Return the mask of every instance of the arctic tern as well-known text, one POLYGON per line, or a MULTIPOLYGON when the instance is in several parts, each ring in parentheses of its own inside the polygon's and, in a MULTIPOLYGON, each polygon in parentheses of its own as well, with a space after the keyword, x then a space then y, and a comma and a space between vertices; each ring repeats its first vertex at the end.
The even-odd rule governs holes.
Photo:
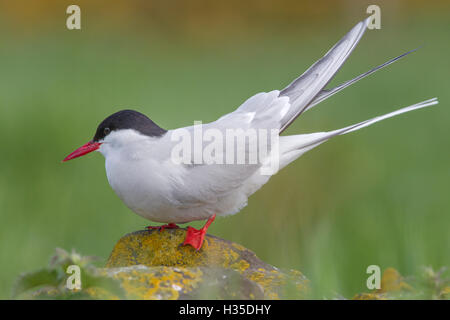
MULTIPOLYGON (((212 129, 225 135, 225 131, 230 128, 277 130, 278 144, 277 148, 270 148, 265 158, 259 159, 257 163, 234 164, 212 163, 196 163, 193 159, 198 151, 193 151, 187 163, 173 161, 173 150, 178 142, 173 139, 174 134, 181 129, 165 130, 141 113, 131 110, 123 110, 110 115, 99 124, 93 139, 67 156, 63 161, 67 161, 97 150, 105 157, 106 174, 111 187, 123 202, 133 211, 143 217, 152 221, 166 223, 164 226, 147 228, 179 228, 176 224, 208 219, 205 226, 198 230, 189 226, 183 245, 190 245, 199 250, 202 245, 207 229, 217 215, 222 216, 238 213, 247 203, 247 199, 267 182, 272 175, 262 174, 269 158, 275 155, 279 161, 278 171, 298 158, 303 154, 333 137, 355 131, 396 115, 437 104, 437 97, 341 129, 325 132, 284 136, 279 136, 299 115, 363 78, 411 53, 410 51, 395 58, 331 89, 324 89, 341 67, 362 37, 368 25, 370 18, 360 22, 321 58, 299 77, 282 90, 258 93, 247 100, 236 110, 210 123, 202 125, 204 129, 212 129)), ((260 151, 250 148, 244 151, 247 158, 260 151)), ((195 126, 183 128, 185 132, 194 134, 195 126)), ((245 147, 250 147, 247 140, 245 147)))

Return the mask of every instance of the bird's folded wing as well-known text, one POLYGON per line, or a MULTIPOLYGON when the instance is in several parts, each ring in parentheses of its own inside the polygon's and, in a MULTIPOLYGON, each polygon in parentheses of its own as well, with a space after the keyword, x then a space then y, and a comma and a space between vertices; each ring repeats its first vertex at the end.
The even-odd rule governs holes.
MULTIPOLYGON (((281 91, 276 90, 266 93, 264 92, 256 94, 248 99, 235 111, 225 115, 210 125, 220 128, 228 127, 245 129, 252 128, 256 128, 277 129, 281 132, 304 111, 329 82, 345 61, 356 46, 367 27, 369 18, 354 26, 351 30, 320 59, 316 62, 306 71, 289 85, 281 91)), ((337 88, 331 95, 351 84, 344 83, 341 88, 337 88)), ((325 98, 326 92, 322 92, 322 100, 325 98)))
MULTIPOLYGON (((188 127, 176 130, 184 130, 190 138, 187 148, 182 151, 182 155, 177 151, 175 156, 180 157, 175 162, 181 162, 181 168, 171 181, 171 194, 170 199, 174 205, 186 208, 192 208, 217 203, 219 199, 223 198, 242 186, 248 178, 256 172, 260 167, 259 163, 252 163, 248 162, 249 157, 255 155, 259 152, 248 145, 255 142, 247 139, 241 143, 235 142, 231 150, 226 141, 228 130, 234 130, 232 126, 225 127, 210 124, 188 127), (202 130, 200 139, 196 140, 199 136, 193 131, 202 130), (205 139, 211 134, 217 134, 210 140, 205 139), (244 162, 238 163, 238 156, 242 156, 244 162), (183 155, 187 149, 188 156, 183 155), (230 149, 233 153, 230 159, 230 149), (216 148, 210 149, 215 144, 216 148), (210 162, 213 158, 214 162, 210 162)), ((173 140, 170 136, 176 136, 175 130, 166 133, 166 148, 173 150, 177 148, 176 145, 183 142, 173 140)), ((166 161, 174 161, 174 156, 168 151, 164 157, 166 161)), ((236 137, 243 137, 236 131, 236 137)))
POLYGON ((370 17, 359 23, 334 46, 328 51, 326 55, 315 63, 299 77, 284 89, 280 92, 280 96, 287 96, 290 100, 291 107, 283 119, 281 126, 281 131, 285 130, 307 107, 310 103, 330 81, 346 60, 354 49, 364 33, 370 20, 370 17))

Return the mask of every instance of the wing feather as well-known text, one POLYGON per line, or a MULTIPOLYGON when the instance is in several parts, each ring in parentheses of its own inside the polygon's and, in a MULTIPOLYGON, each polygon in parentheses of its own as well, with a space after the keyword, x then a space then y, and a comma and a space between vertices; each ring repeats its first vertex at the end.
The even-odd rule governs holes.
POLYGON ((284 89, 280 92, 280 96, 287 96, 290 100, 291 107, 284 118, 280 130, 283 131, 306 109, 308 105, 320 92, 329 82, 347 59, 360 40, 364 33, 370 20, 370 17, 359 23, 349 32, 334 46, 326 53, 326 55, 315 63, 299 77, 284 89))

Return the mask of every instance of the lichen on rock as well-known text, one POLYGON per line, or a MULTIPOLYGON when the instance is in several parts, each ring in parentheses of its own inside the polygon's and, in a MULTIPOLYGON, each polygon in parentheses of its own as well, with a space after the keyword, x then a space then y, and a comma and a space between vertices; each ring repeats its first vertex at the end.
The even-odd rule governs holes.
POLYGON ((125 291, 134 298, 149 299, 215 298, 220 299, 232 298, 237 299, 277 299, 285 297, 286 288, 290 288, 291 297, 293 287, 297 298, 304 297, 308 290, 308 280, 300 271, 282 271, 260 260, 253 252, 238 244, 206 234, 204 245, 198 252, 193 247, 180 245, 183 241, 186 233, 185 229, 167 229, 161 232, 157 230, 144 230, 131 233, 121 238, 115 246, 106 264, 108 274, 120 280, 125 291))

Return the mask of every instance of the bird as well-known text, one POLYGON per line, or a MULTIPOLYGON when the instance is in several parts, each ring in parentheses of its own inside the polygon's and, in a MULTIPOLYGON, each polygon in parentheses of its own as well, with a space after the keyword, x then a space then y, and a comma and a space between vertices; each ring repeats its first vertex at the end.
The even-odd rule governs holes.
POLYGON ((93 139, 68 155, 63 162, 97 151, 104 156, 107 179, 113 190, 129 209, 148 220, 165 224, 158 227, 148 226, 149 230, 157 228, 161 231, 165 229, 178 228, 178 224, 201 220, 207 220, 204 226, 198 229, 188 226, 183 245, 189 245, 197 250, 201 249, 208 228, 217 216, 225 216, 237 213, 246 206, 249 197, 267 183, 271 176, 297 159, 306 152, 334 137, 355 131, 396 115, 438 104, 436 97, 337 130, 293 135, 280 135, 284 130, 306 111, 360 80, 406 56, 417 49, 409 51, 333 88, 327 89, 328 84, 352 52, 368 27, 370 17, 358 23, 323 56, 302 74, 283 89, 257 93, 249 98, 235 110, 212 122, 168 130, 162 128, 145 115, 135 110, 121 110, 107 117, 98 125, 93 139), (208 146, 208 139, 201 140, 199 149, 186 141, 182 159, 174 157, 174 149, 179 148, 181 133, 194 136, 199 128, 224 138, 217 146, 225 144, 228 130, 239 130, 238 135, 249 130, 270 131, 276 143, 267 145, 267 152, 261 152, 262 148, 253 136, 246 136, 241 147, 216 149, 211 155, 214 160, 224 157, 231 161, 198 161, 208 146), (273 164, 271 158, 278 161, 272 173, 268 168, 273 164), (243 154, 244 162, 236 161, 239 152, 243 154), (249 159, 258 159, 250 163, 249 159))

